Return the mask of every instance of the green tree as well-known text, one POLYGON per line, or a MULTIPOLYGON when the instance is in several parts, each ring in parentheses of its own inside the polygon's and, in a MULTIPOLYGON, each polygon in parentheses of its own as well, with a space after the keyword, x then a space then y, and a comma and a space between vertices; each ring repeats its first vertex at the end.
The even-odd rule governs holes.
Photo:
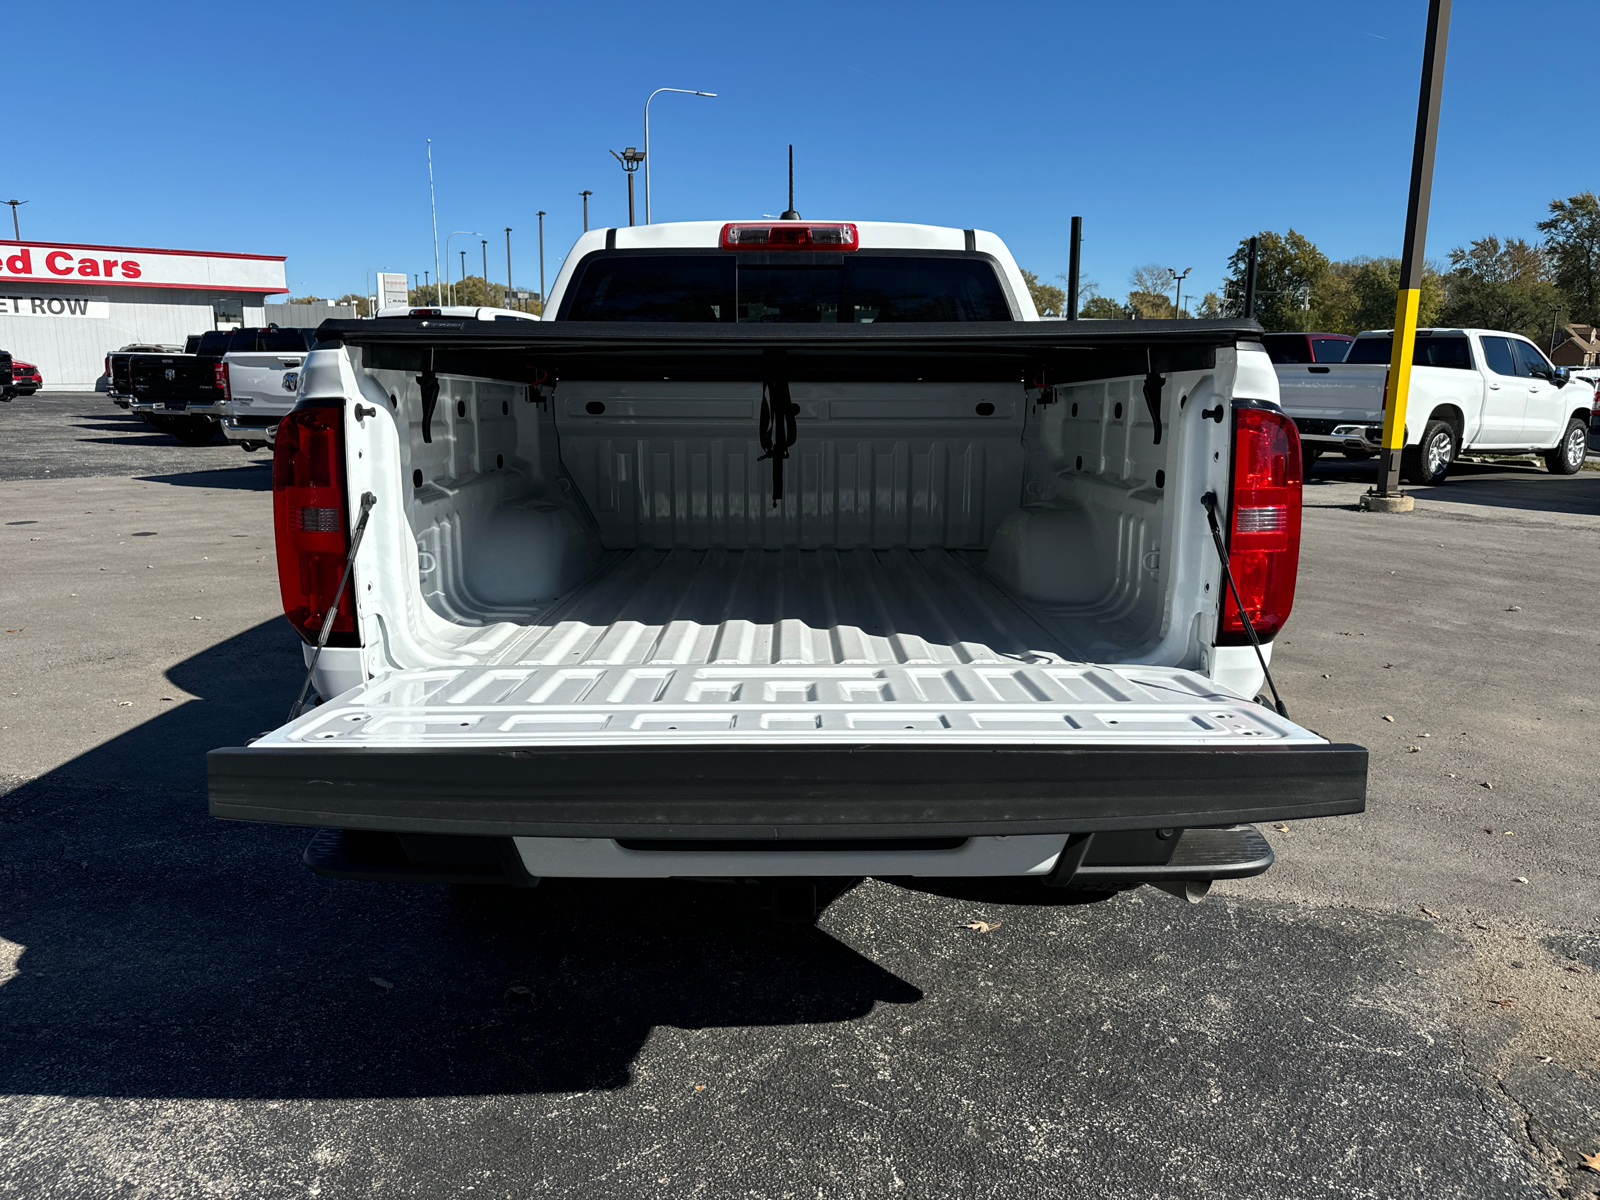
POLYGON ((349 293, 338 298, 334 303, 341 305, 353 305, 356 309, 358 317, 364 318, 369 315, 370 297, 349 293))
POLYGON ((1035 307, 1040 316, 1060 316, 1065 313, 1067 293, 1061 288, 1041 282, 1035 273, 1019 268, 1029 289, 1035 307))
MULTIPOLYGON (((1320 329, 1315 320, 1314 298, 1319 287, 1326 288, 1331 269, 1330 261, 1311 241, 1291 228, 1285 235, 1265 230, 1259 234, 1258 263, 1255 296, 1256 318, 1267 331, 1308 331, 1320 329)), ((1231 300, 1242 304, 1248 260, 1248 242, 1246 238, 1230 258, 1226 289, 1231 300)))
POLYGON ((1130 271, 1130 289, 1127 299, 1127 305, 1138 319, 1172 319, 1178 316, 1167 289, 1174 287, 1171 271, 1156 264, 1146 264, 1130 271))
POLYGON ((1080 304, 1079 315, 1085 319, 1111 319, 1116 320, 1127 319, 1129 314, 1123 305, 1106 296, 1096 294, 1090 296, 1080 304))
POLYGON ((323 298, 312 295, 308 295, 301 297, 290 297, 287 302, 291 304, 319 304, 328 302, 323 298))
POLYGON ((1600 323, 1600 197, 1592 191, 1550 202, 1551 216, 1536 226, 1545 236, 1543 247, 1553 281, 1565 294, 1570 305, 1569 320, 1591 324, 1600 323))
POLYGON ((1498 237, 1491 236, 1473 241, 1469 248, 1457 247, 1449 252, 1452 269, 1446 279, 1446 300, 1440 317, 1444 324, 1505 330, 1522 334, 1537 342, 1550 331, 1551 323, 1566 306, 1566 298, 1546 276, 1546 263, 1542 251, 1521 239, 1509 239, 1502 243, 1498 237))
MULTIPOLYGON (((1369 258, 1365 256, 1330 264, 1329 274, 1312 293, 1311 326, 1318 331, 1356 333, 1363 330, 1389 328, 1393 325, 1399 288, 1401 261, 1392 257, 1369 258)), ((1421 281, 1418 317, 1419 327, 1429 327, 1436 324, 1445 302, 1445 285, 1437 270, 1425 264, 1421 281)))

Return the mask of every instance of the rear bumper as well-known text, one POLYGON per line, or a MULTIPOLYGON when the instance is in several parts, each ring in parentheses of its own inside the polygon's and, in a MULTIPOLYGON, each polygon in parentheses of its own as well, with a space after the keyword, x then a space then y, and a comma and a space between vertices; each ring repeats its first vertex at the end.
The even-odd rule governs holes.
POLYGON ((152 400, 141 398, 134 398, 130 404, 131 410, 136 413, 159 415, 220 417, 221 403, 206 401, 166 400, 152 400))
POLYGON ((609 838, 790 839, 854 837, 964 837, 1230 825, 1362 812, 1365 805, 1368 751, 1356 745, 1304 744, 1243 750, 1202 747, 946 747, 877 746, 761 749, 657 746, 556 749, 222 748, 208 754, 210 813, 218 818, 336 828, 501 836, 609 838))
POLYGON ((272 445, 275 441, 276 429, 283 418, 280 414, 268 417, 252 417, 224 416, 221 422, 223 435, 228 441, 236 443, 251 443, 272 445))

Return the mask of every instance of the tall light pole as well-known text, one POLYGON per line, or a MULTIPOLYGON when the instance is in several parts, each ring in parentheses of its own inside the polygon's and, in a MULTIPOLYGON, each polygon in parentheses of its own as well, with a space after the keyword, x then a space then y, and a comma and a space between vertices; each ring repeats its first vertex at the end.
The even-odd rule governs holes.
POLYGON ((1382 434, 1383 446, 1378 489, 1363 498, 1362 507, 1386 511, 1410 511, 1411 500, 1400 492, 1400 474, 1404 449, 1406 412, 1414 351, 1424 260, 1424 253, 1451 6, 1451 0, 1430 0, 1427 31, 1421 74, 1411 177, 1382 434))
POLYGON ((627 147, 620 155, 614 151, 610 151, 627 174, 628 186, 629 223, 631 228, 635 223, 634 190, 634 175, 640 164, 646 161, 647 155, 633 147, 627 147))
POLYGON ((1172 277, 1176 286, 1176 292, 1174 306, 1174 318, 1181 316, 1181 290, 1182 282, 1192 270, 1192 267, 1184 270, 1181 274, 1172 268, 1168 268, 1169 273, 1172 277))
MULTIPOLYGON (((679 93, 711 98, 715 98, 717 94, 698 90, 673 88, 658 88, 647 97, 644 108, 644 158, 646 170, 646 224, 651 224, 651 196, 650 169, 648 158, 650 138, 649 129, 649 102, 657 95, 663 92, 679 93)), ((630 226, 634 222, 630 218, 630 226)))
POLYGON ((505 227, 506 241, 507 274, 506 295, 506 303, 509 308, 512 286, 511 247, 511 239, 512 227, 505 227))
MULTIPOLYGON (((450 243, 454 236, 480 236, 474 231, 453 231, 447 236, 446 243, 446 251, 445 264, 448 265, 448 255, 450 247, 450 243)), ((463 258, 462 275, 464 279, 464 259, 463 258)), ((452 290, 451 297, 452 303, 454 298, 454 294, 452 290)))
POLYGON ((585 190, 580 193, 583 205, 583 229, 586 233, 589 227, 588 198, 594 193, 589 190, 585 190))
MULTIPOLYGON (((435 263, 434 274, 435 279, 439 279, 439 250, 437 234, 437 218, 433 170, 431 156, 431 137, 427 142, 427 148, 430 194, 430 207, 432 215, 433 245, 435 263)), ((442 296, 436 296, 436 302, 442 300, 442 296)))
POLYGON ((539 210, 537 214, 539 224, 538 229, 540 284, 540 302, 542 307, 544 298, 545 274, 543 236, 543 218, 547 213, 543 210, 539 210))
POLYGON ((3 202, 12 208, 15 240, 20 241, 20 230, 18 222, 18 208, 22 205, 28 203, 28 201, 12 199, 3 202))

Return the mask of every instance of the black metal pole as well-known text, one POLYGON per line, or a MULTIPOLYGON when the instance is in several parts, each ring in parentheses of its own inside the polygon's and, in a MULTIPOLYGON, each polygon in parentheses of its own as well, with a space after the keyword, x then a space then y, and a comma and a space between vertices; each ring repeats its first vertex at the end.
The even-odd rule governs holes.
POLYGON ((511 237, 512 227, 505 227, 506 241, 507 273, 506 296, 506 304, 509 308, 512 287, 511 237))
POLYGON ((489 306, 489 300, 486 261, 486 239, 480 239, 482 256, 484 288, 484 298, 483 302, 485 306, 489 306))
POLYGON ((1419 102, 1407 214, 1383 434, 1383 453, 1379 496, 1388 497, 1398 494, 1405 433, 1405 421, 1424 262, 1424 255, 1451 4, 1451 0, 1430 0, 1427 33, 1419 92, 1419 102))
POLYGON ((791 143, 788 148, 788 159, 789 197, 788 208, 782 215, 781 220, 801 220, 800 214, 794 209, 794 182, 793 147, 791 143))
POLYGON ((538 238, 540 287, 539 296, 541 305, 543 304, 545 288, 545 266, 543 240, 543 218, 546 214, 545 210, 539 210, 537 214, 538 220, 538 238))
POLYGON ((1081 260, 1082 216, 1072 216, 1069 246, 1068 292, 1066 318, 1070 320, 1078 320, 1078 300, 1081 260))
POLYGON ((588 198, 593 192, 589 190, 585 190, 580 193, 582 198, 583 206, 583 229, 586 233, 589 227, 588 198))
POLYGON ((1253 236, 1248 239, 1247 267, 1242 315, 1247 319, 1253 319, 1255 315, 1255 301, 1259 248, 1259 237, 1253 236))
POLYGON ((630 171, 628 174, 628 200, 629 222, 631 228, 635 223, 634 179, 633 175, 630 171))

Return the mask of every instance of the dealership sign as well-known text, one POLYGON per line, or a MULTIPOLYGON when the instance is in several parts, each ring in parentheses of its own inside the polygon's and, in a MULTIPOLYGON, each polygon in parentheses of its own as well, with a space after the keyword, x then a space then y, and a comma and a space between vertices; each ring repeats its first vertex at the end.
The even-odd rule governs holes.
MULTIPOLYGON (((279 293, 288 291, 283 257, 108 246, 0 241, 0 294, 22 282, 83 284, 90 280, 97 286, 131 286, 240 292, 279 293)), ((7 314, 16 311, 8 303, 7 314)))
POLYGON ((0 315, 109 319, 112 305, 106 296, 34 295, 0 295, 0 315))

